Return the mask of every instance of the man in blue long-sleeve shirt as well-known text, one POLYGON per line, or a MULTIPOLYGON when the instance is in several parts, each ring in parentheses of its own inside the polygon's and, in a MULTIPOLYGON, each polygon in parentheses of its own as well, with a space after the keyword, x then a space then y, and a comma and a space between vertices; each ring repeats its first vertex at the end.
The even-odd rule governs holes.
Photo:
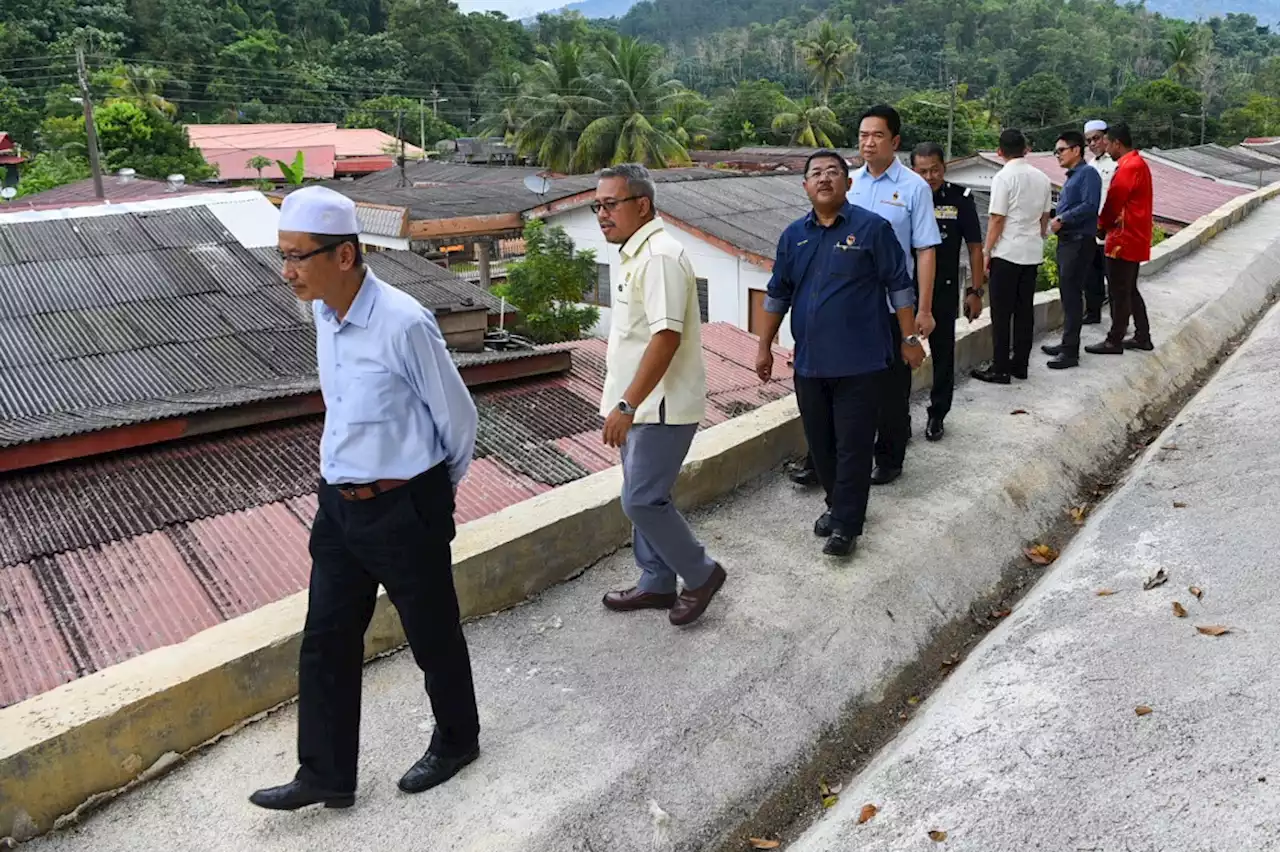
POLYGON ((914 369, 923 361, 924 349, 916 333, 913 286, 904 254, 888 221, 846 201, 850 183, 847 162, 834 151, 813 153, 806 165, 804 185, 814 210, 789 225, 780 238, 765 302, 765 317, 757 357, 757 373, 767 382, 773 367, 772 343, 786 314, 790 312, 795 348, 794 363, 797 400, 817 475, 826 493, 827 510, 814 525, 815 534, 828 539, 823 552, 835 556, 850 556, 862 531, 870 489, 879 397, 899 356, 889 322, 895 322, 903 338, 899 355, 914 369), (886 300, 896 310, 892 318, 885 310, 886 300))
POLYGON ((1047 365, 1052 369, 1066 369, 1078 366, 1081 328, 1083 323, 1084 293, 1093 269, 1098 214, 1102 195, 1102 178, 1096 169, 1084 161, 1084 138, 1078 131, 1067 131, 1060 136, 1055 145, 1055 154, 1060 164, 1067 172, 1067 180, 1061 192, 1055 217, 1050 222, 1050 230, 1058 237, 1057 256, 1060 294, 1065 317, 1061 345, 1042 345, 1042 351, 1054 357, 1047 365))
POLYGON ((397 609, 412 655, 423 672, 436 723, 428 750, 399 781, 400 790, 414 794, 444 782, 477 757, 479 725, 472 675, 452 573, 451 547, 455 493, 471 462, 477 433, 477 411, 432 314, 409 295, 380 281, 363 263, 354 203, 331 189, 310 186, 289 195, 281 206, 278 241, 284 277, 300 300, 311 302, 316 327, 318 372, 326 411, 320 450, 321 476, 310 540, 312 563, 307 614, 300 650, 298 717, 298 772, 291 783, 254 792, 250 801, 269 810, 292 810, 321 802, 330 809, 351 806, 356 790, 364 635, 374 612, 379 584, 397 609))

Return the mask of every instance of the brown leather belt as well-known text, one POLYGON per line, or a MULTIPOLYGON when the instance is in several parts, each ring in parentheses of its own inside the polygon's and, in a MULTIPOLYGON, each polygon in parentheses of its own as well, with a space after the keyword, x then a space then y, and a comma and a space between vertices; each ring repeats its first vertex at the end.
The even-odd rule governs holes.
POLYGON ((355 484, 340 484, 334 486, 342 497, 347 501, 367 500, 406 484, 410 480, 396 479, 383 479, 371 483, 355 484))

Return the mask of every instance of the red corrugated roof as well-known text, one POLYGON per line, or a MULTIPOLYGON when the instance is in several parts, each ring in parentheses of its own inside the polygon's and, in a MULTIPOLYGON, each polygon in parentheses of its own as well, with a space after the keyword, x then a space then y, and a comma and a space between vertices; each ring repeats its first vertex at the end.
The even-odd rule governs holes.
MULTIPOLYGON (((315 512, 314 481, 320 421, 311 419, 0 477, 0 523, 9 533, 0 544, 0 649, 0 707, 131 657, 184 639, 199 631, 305 588, 309 574, 308 529, 315 512)), ((599 408, 606 342, 594 339, 567 344, 575 359, 571 373, 475 393, 481 420, 477 456, 458 492, 458 521, 474 520, 618 463, 618 452, 601 444, 599 408)), ((754 373, 755 337, 730 325, 704 325, 703 342, 711 386, 705 428, 791 393, 791 373, 778 358, 777 379, 763 386, 754 373)))

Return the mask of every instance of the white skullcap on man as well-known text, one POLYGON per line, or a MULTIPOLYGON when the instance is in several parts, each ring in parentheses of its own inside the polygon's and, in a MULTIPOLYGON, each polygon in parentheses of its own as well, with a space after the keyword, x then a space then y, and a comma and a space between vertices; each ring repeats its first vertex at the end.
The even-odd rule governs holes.
POLYGON ((346 236, 360 233, 355 204, 352 200, 333 190, 318 185, 297 190, 287 195, 281 206, 277 230, 284 232, 297 232, 322 235, 346 236))
POLYGON ((1104 132, 1109 128, 1106 122, 1102 120, 1091 120, 1086 122, 1084 129, 1084 133, 1097 132, 1104 132))

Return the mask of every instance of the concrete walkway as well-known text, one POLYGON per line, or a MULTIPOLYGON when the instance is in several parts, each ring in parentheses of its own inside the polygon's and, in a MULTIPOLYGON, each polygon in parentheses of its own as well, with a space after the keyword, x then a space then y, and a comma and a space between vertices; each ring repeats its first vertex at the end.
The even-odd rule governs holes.
POLYGON ((1157 850, 1251 852, 1280 849, 1280 745, 1275 714, 1280 705, 1277 558, 1280 553, 1280 440, 1280 307, 1150 449, 1123 487, 1104 504, 1042 582, 930 698, 909 728, 840 794, 840 804, 790 849, 800 852, 945 849, 949 852, 1023 852, 1027 850, 1157 850), (1215 639, 1197 632, 1199 626, 1226 626, 1232 631, 1215 639), (1163 569, 1168 583, 1144 592, 1144 581, 1163 569), (861 808, 870 802, 881 809, 872 820, 859 826, 861 808), (946 831, 946 843, 931 842, 929 831, 946 831), (1176 618, 1175 601, 1188 613, 1176 618))
MULTIPOLYGON (((1273 202, 1145 286, 1159 348, 1156 353, 1087 360, 1081 369, 1055 374, 1035 360, 1030 380, 1006 388, 962 382, 944 443, 913 443, 904 479, 873 495, 867 536, 851 563, 828 562, 810 530, 820 499, 774 476, 695 516, 695 525, 731 576, 708 616, 690 630, 675 630, 659 612, 616 616, 598 604, 604 590, 629 584, 635 573, 626 550, 522 607, 467 625, 484 726, 481 759, 451 783, 420 797, 400 795, 394 782, 425 748, 431 725, 418 671, 405 653, 369 666, 365 680, 361 789, 354 810, 272 814, 251 807, 245 798, 256 787, 288 780, 294 770, 295 711, 289 707, 201 752, 169 776, 131 792, 75 828, 32 843, 34 851, 176 849, 191 851, 324 849, 428 852, 702 850, 713 846, 812 759, 819 736, 880 693, 947 625, 967 620, 970 606, 995 590, 1024 545, 1061 520, 1079 480, 1122 454, 1128 430, 1151 400, 1165 401, 1260 306, 1280 275, 1280 202, 1273 202)), ((1219 654, 1242 637, 1200 638, 1219 654)), ((1156 716, 1137 721, 1167 726, 1175 716, 1163 705, 1156 716)), ((1126 594, 1108 602, 1117 610, 1142 599, 1126 594)), ((1220 593, 1205 579, 1207 608, 1220 593)), ((1162 657, 1169 649, 1152 641, 1150 653, 1162 657)), ((1160 758, 1177 763, 1176 745, 1160 758)), ((1056 802, 1036 808, 1049 817, 1056 802)), ((915 407, 917 434, 924 415, 915 407)))

